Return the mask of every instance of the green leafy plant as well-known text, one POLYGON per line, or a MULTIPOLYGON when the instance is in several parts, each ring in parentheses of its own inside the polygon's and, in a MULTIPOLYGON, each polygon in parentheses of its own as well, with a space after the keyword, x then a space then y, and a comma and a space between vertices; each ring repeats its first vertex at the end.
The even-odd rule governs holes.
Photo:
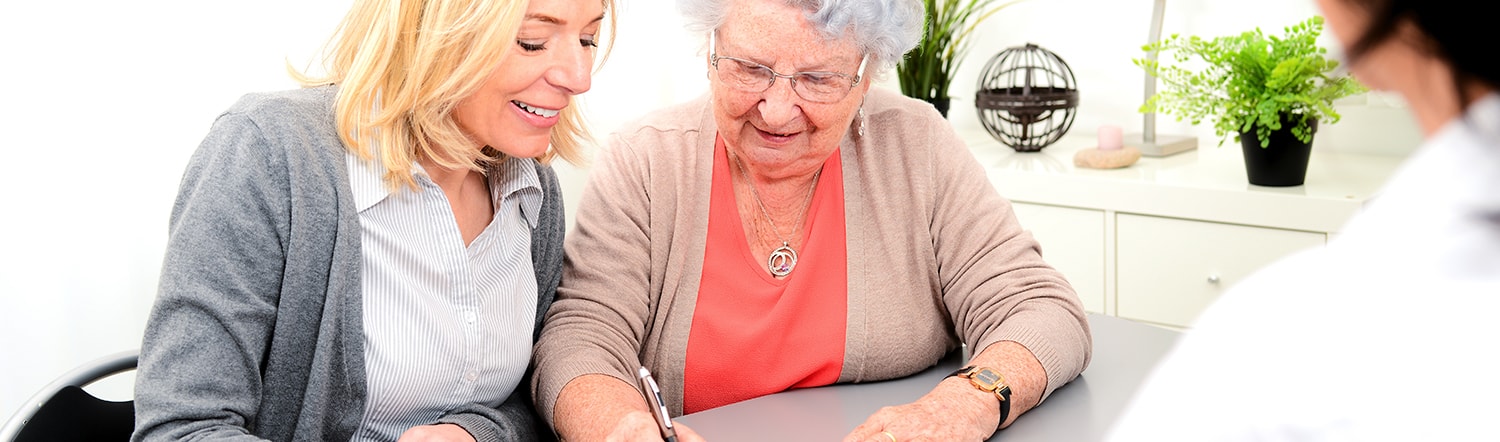
POLYGON ((1159 60, 1135 59, 1134 63, 1162 81, 1165 87, 1140 108, 1140 112, 1159 112, 1198 124, 1205 119, 1213 121, 1221 146, 1227 134, 1234 133, 1236 139, 1254 129, 1262 147, 1267 147, 1270 133, 1281 128, 1284 114, 1293 125, 1292 132, 1301 141, 1310 143, 1312 135, 1308 122, 1309 118, 1316 118, 1328 124, 1336 123, 1341 117, 1332 104, 1335 99, 1367 91, 1364 87, 1347 75, 1333 75, 1338 62, 1327 58, 1325 49, 1315 43, 1323 28, 1323 18, 1315 16, 1305 21, 1286 28, 1282 37, 1264 35, 1260 30, 1206 40, 1195 36, 1185 38, 1177 35, 1143 47, 1144 51, 1159 54, 1170 53, 1178 64, 1196 58, 1207 65, 1196 72, 1179 66, 1162 65, 1159 60))
POLYGON ((936 100, 948 98, 948 89, 962 60, 967 54, 970 42, 968 38, 977 25, 1007 6, 1017 3, 1019 0, 1000 2, 996 0, 923 0, 925 11, 923 39, 905 57, 897 66, 897 74, 903 95, 932 102, 936 100))

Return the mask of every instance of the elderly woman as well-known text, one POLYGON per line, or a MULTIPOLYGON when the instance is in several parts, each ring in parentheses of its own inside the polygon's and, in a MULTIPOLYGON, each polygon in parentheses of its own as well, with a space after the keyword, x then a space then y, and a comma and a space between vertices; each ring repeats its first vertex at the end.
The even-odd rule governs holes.
POLYGON ((135 440, 481 441, 546 439, 554 434, 532 409, 527 378, 532 346, 561 275, 564 206, 549 158, 578 159, 583 130, 573 97, 590 89, 597 43, 613 0, 360 0, 353 5, 331 45, 326 78, 304 78, 304 89, 248 95, 219 116, 189 163, 173 212, 159 294, 146 327, 137 379, 135 440))
POLYGON ((946 121, 931 106, 872 86, 870 76, 888 70, 918 40, 922 9, 915 0, 795 1, 777 0, 681 0, 681 11, 709 40, 706 64, 712 87, 708 97, 659 111, 612 136, 580 204, 576 229, 566 243, 564 278, 536 349, 535 401, 563 438, 573 440, 650 437, 657 432, 632 376, 642 364, 656 374, 672 414, 690 413, 795 388, 898 378, 932 366, 962 341, 974 351, 968 366, 913 403, 884 409, 850 434, 850 440, 977 440, 989 437, 1078 375, 1088 363, 1092 343, 1080 302, 1062 275, 1042 261, 1038 247, 946 121))

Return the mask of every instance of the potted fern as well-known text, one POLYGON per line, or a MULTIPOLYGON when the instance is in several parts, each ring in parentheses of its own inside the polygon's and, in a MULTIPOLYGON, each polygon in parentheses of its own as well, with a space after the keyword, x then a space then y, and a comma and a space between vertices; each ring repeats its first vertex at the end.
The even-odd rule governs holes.
POLYGON ((1349 76, 1333 73, 1339 62, 1326 58, 1326 50, 1315 43, 1323 28, 1323 18, 1315 16, 1286 29, 1283 36, 1266 36, 1260 29, 1235 35, 1208 39, 1175 35, 1144 47, 1144 51, 1171 55, 1176 64, 1186 63, 1195 58, 1205 65, 1199 70, 1161 64, 1160 60, 1136 59, 1135 63, 1163 82, 1164 87, 1141 107, 1141 112, 1158 112, 1197 124, 1204 120, 1212 121, 1221 145, 1231 132, 1240 143, 1245 154, 1247 176, 1251 184, 1270 186, 1295 186, 1303 184, 1313 137, 1320 121, 1332 125, 1341 117, 1333 106, 1334 100, 1367 90, 1349 76))
POLYGON ((909 51, 896 68, 902 94, 923 100, 933 104, 946 117, 949 104, 948 90, 969 47, 969 36, 979 24, 1000 10, 1019 0, 1001 2, 994 0, 923 0, 925 15, 923 37, 916 47, 909 51))

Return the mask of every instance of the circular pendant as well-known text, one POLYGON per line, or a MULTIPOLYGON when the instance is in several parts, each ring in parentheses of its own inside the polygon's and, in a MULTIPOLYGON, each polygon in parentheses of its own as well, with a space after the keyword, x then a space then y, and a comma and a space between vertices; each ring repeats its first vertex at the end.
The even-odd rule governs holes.
POLYGON ((788 243, 784 242, 782 246, 772 251, 768 259, 768 269, 773 276, 782 277, 788 275, 795 267, 797 263, 797 253, 790 247, 788 243))

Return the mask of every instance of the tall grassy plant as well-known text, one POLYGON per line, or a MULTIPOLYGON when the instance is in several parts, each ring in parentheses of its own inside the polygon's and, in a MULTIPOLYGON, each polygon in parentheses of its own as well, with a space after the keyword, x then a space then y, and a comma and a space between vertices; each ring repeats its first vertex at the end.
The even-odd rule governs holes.
POLYGON ((948 90, 963 59, 967 54, 970 42, 968 38, 977 26, 1000 10, 1019 1, 979 0, 923 0, 925 11, 923 39, 905 57, 896 67, 902 93, 907 96, 930 101, 948 98, 948 90))
POLYGON ((1330 125, 1341 117, 1332 104, 1334 100, 1367 90, 1348 75, 1334 75, 1338 62, 1325 57, 1326 50, 1315 43, 1323 28, 1323 18, 1315 16, 1305 21, 1286 28, 1284 37, 1267 36, 1259 30, 1207 40, 1194 36, 1186 38, 1176 35, 1142 48, 1146 52, 1170 53, 1179 65, 1196 58, 1206 66, 1196 71, 1177 66, 1162 65, 1158 60, 1135 59, 1134 63, 1164 82, 1165 88, 1149 99, 1141 108, 1140 112, 1158 112, 1189 120, 1195 125, 1206 119, 1213 121, 1221 146, 1228 133, 1236 133, 1235 138, 1254 130, 1264 149, 1268 144, 1269 134, 1282 126, 1281 115, 1286 114, 1293 123, 1292 132, 1302 142, 1311 142, 1312 132, 1308 123, 1309 118, 1316 118, 1330 125))

